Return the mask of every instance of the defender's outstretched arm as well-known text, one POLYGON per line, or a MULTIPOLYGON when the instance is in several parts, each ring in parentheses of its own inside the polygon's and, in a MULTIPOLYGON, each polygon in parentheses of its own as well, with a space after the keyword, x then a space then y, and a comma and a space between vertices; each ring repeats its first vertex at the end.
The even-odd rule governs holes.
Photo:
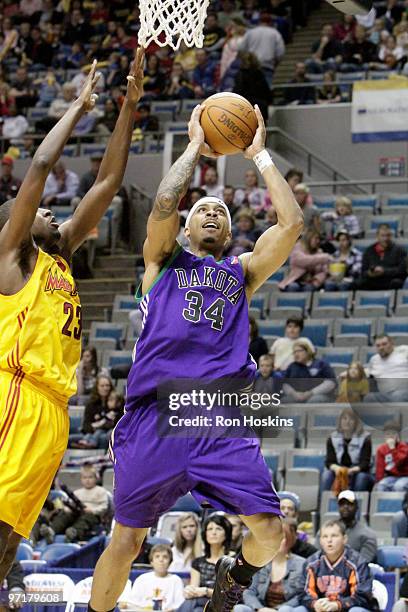
POLYGON ((69 259, 72 254, 84 241, 92 229, 99 223, 122 184, 128 158, 134 124, 136 107, 143 94, 143 76, 144 48, 138 48, 128 78, 127 93, 114 130, 110 139, 95 182, 87 194, 83 197, 72 218, 60 226, 61 237, 60 249, 69 259))
POLYGON ((18 250, 21 244, 27 241, 39 206, 47 177, 49 173, 61 155, 63 148, 83 114, 93 108, 95 103, 94 92, 99 76, 96 72, 96 60, 93 65, 79 97, 71 106, 62 118, 44 139, 34 156, 31 164, 17 195, 8 220, 0 234, 0 249, 1 253, 18 250))
MULTIPOLYGON (((243 264, 246 275, 246 292, 249 300, 255 291, 278 269, 284 264, 303 229, 303 214, 293 195, 291 189, 274 164, 266 165, 261 171, 277 215, 278 223, 262 234, 256 243, 253 252, 243 254, 240 258, 243 264)), ((252 159, 263 151, 266 157, 265 145, 266 131, 262 115, 257 105, 255 108, 258 120, 258 128, 252 144, 244 151, 245 158, 252 159)))

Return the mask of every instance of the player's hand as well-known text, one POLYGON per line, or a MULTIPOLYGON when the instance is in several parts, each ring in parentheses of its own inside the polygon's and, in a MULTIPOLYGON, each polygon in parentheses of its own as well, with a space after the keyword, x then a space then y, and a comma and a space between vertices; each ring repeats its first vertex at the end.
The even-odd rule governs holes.
POLYGON ((144 48, 138 47, 136 51, 135 57, 131 65, 130 72, 127 78, 128 79, 126 99, 132 104, 136 105, 143 96, 144 94, 143 86, 144 76, 144 63, 145 53, 144 48))
POLYGON ((78 100, 82 105, 86 113, 94 109, 98 97, 95 91, 97 83, 100 77, 100 73, 96 73, 97 60, 93 60, 92 66, 78 98, 78 100))
POLYGON ((258 105, 255 105, 255 112, 257 117, 258 123, 258 127, 255 134, 252 144, 243 151, 244 157, 248 159, 252 159, 255 155, 265 149, 266 134, 266 130, 264 120, 259 108, 258 105))
POLYGON ((204 132, 201 126, 200 121, 201 114, 204 108, 204 105, 197 105, 194 109, 191 116, 188 126, 189 139, 191 143, 196 143, 200 145, 200 154, 208 157, 217 158, 221 156, 221 155, 213 151, 209 145, 205 141, 205 137, 204 132))

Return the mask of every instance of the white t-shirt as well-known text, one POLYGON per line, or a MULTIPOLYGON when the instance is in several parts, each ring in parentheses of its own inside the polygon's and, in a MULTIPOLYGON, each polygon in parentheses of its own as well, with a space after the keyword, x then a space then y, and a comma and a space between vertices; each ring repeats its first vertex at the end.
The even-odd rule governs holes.
POLYGON ((174 572, 189 572, 191 569, 191 555, 186 562, 184 558, 184 553, 180 551, 173 544, 172 548, 172 552, 173 560, 169 567, 169 571, 174 572))
POLYGON ((140 608, 153 609, 153 598, 157 597, 162 599, 162 610, 175 610, 183 604, 184 600, 183 592, 184 588, 183 582, 180 577, 172 574, 162 577, 157 576, 153 571, 141 575, 134 582, 131 593, 129 597, 129 602, 140 608))
POLYGON ((398 388, 404 388, 408 387, 408 345, 396 346, 391 354, 383 359, 379 354, 373 355, 369 361, 367 370, 369 375, 373 376, 378 381, 378 388, 382 393, 396 389, 396 385, 388 379, 399 379, 398 388))
POLYGON ((292 339, 285 337, 282 338, 278 338, 273 344, 270 349, 270 354, 274 355, 274 368, 282 371, 287 369, 290 364, 294 362, 293 351, 293 345, 299 341, 306 342, 314 353, 315 349, 311 341, 305 337, 300 337, 296 339, 292 339))

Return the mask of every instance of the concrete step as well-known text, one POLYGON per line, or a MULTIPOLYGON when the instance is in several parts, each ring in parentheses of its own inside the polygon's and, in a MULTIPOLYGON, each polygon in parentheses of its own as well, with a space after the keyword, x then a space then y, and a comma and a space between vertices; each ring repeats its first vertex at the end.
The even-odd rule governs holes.
POLYGON ((105 278, 112 278, 121 277, 125 274, 136 278, 135 266, 133 264, 129 265, 125 265, 122 267, 111 267, 93 268, 94 279, 105 278))
POLYGON ((88 303, 83 305, 83 313, 84 319, 93 321, 94 320, 106 320, 109 318, 104 315, 109 315, 112 309, 112 302, 105 302, 103 303, 88 303))
POLYGON ((118 293, 129 293, 131 285, 135 285, 135 277, 122 276, 117 278, 95 279, 79 280, 78 285, 79 295, 81 295, 81 290, 88 292, 104 292, 102 291, 118 293))
POLYGON ((131 267, 135 267, 137 262, 142 261, 141 256, 135 255, 111 255, 113 256, 97 257, 95 263, 95 268, 108 268, 127 269, 131 267))
POLYGON ((113 303, 116 293, 117 292, 111 291, 112 292, 104 291, 99 292, 97 291, 81 291, 80 297, 82 304, 95 303, 101 303, 108 302, 113 303))

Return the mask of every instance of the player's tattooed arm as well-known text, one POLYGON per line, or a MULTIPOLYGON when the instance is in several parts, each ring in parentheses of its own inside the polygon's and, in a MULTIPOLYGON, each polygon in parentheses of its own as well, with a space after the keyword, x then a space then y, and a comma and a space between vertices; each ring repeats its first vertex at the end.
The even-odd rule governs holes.
POLYGON ((173 252, 179 230, 179 219, 177 210, 180 202, 186 193, 194 171, 201 155, 212 157, 218 157, 205 142, 204 133, 200 124, 200 118, 203 107, 198 104, 193 111, 189 122, 188 129, 190 142, 182 156, 173 164, 168 173, 160 183, 152 211, 149 217, 147 227, 147 239, 143 249, 146 266, 151 263, 160 264, 173 252))
MULTIPOLYGON (((275 165, 271 164, 263 170, 262 175, 277 215, 277 224, 263 233, 256 243, 252 253, 245 253, 241 258, 246 277, 246 292, 249 300, 253 294, 272 274, 284 264, 291 252, 303 229, 303 214, 295 199, 291 189, 275 165)), ((258 120, 258 128, 252 144, 243 154, 250 159, 265 149, 266 131, 262 115, 257 105, 255 108, 258 120)))

